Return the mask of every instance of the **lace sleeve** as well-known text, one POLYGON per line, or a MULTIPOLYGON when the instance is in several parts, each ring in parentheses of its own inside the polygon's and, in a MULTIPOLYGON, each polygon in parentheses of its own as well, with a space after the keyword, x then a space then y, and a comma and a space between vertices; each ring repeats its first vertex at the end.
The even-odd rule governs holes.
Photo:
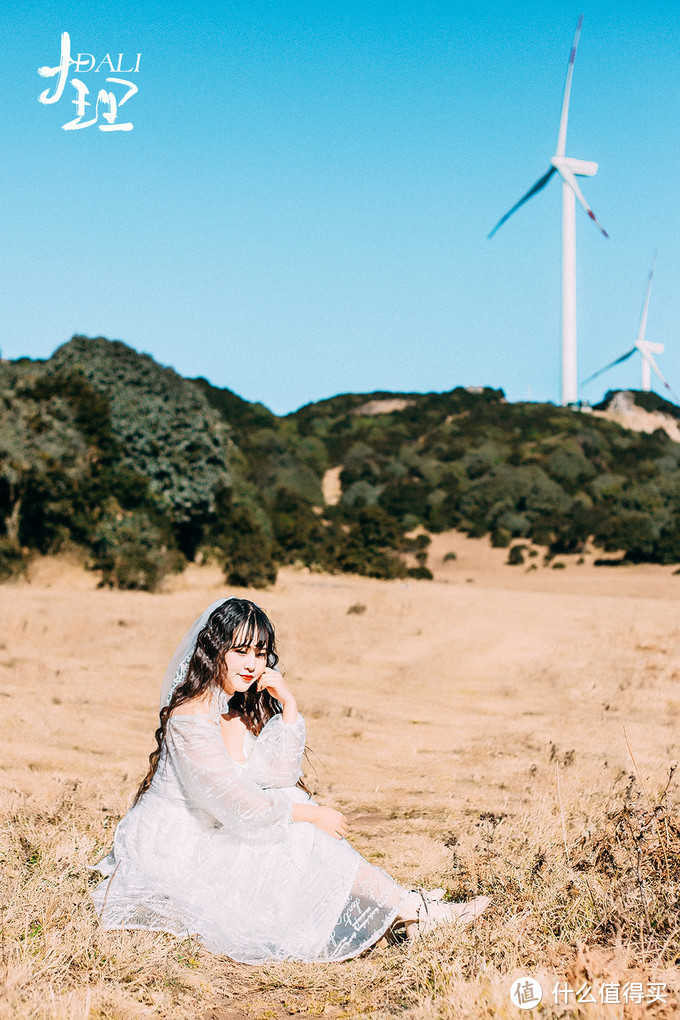
POLYGON ((292 822, 290 801, 274 797, 238 773, 223 744, 219 728, 207 718, 194 716, 179 716, 170 718, 166 733, 167 754, 189 801, 213 815, 227 829, 245 840, 261 842, 266 841, 277 842, 285 838, 287 827, 292 822))
POLYGON ((248 774, 259 785, 267 787, 290 787, 295 785, 301 774, 301 764, 305 746, 305 725, 303 717, 299 713, 294 723, 283 723, 282 715, 278 714, 269 719, 258 735, 248 759, 248 774))

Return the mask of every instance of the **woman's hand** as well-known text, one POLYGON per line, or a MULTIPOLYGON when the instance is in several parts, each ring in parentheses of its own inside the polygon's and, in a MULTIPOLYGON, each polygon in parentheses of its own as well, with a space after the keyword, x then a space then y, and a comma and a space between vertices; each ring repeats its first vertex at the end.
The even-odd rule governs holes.
POLYGON ((348 830, 348 825, 345 816, 339 811, 330 807, 318 806, 316 815, 313 820, 313 824, 334 838, 338 839, 342 839, 346 837, 348 830))
POLYGON ((335 839, 342 839, 346 837, 348 830, 347 820, 341 812, 333 808, 306 803, 296 803, 292 807, 292 818, 294 822, 304 821, 315 825, 320 829, 335 839))
POLYGON ((283 721, 287 723, 297 720, 297 704, 289 686, 281 673, 267 666, 257 682, 257 691, 267 690, 269 694, 281 703, 283 710, 283 721))

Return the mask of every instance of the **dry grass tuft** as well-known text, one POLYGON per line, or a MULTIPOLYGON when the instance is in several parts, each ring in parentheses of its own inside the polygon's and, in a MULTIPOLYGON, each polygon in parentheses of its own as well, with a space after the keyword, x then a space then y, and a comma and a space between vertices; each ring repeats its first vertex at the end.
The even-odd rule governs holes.
POLYGON ((601 825, 585 834, 576 845, 572 854, 575 869, 581 873, 599 918, 596 934, 598 944, 609 944, 613 936, 629 944, 642 959, 652 955, 673 964, 680 963, 680 806, 673 782, 676 766, 671 766, 665 786, 653 800, 641 789, 635 775, 630 776, 622 796, 612 805, 601 825))
MULTIPOLYGON (((55 781, 51 797, 17 797, 5 815, 0 835, 2 856, 1 1018, 30 1017, 39 1020, 132 1020, 143 1017, 201 1017, 205 1020, 264 1019, 290 1016, 359 1017, 494 1017, 515 1015, 507 993, 513 976, 520 971, 544 976, 545 990, 564 979, 576 988, 584 982, 659 980, 662 973, 671 989, 680 959, 680 807, 670 773, 669 782, 652 801, 640 791, 634 777, 590 818, 585 833, 570 843, 567 863, 559 816, 552 816, 552 837, 545 834, 540 844, 501 815, 483 811, 460 838, 445 832, 438 864, 449 898, 461 899, 484 891, 494 899, 491 910, 472 930, 437 930, 415 945, 382 947, 344 965, 275 964, 252 968, 206 953, 195 940, 141 932, 104 932, 98 928, 87 890, 99 879, 87 866, 106 850, 117 816, 100 809, 92 788, 71 780, 55 781)), ((644 1004, 630 1012, 626 1016, 642 1016, 644 1004)), ((659 1007, 656 1016, 673 1016, 659 1007)))

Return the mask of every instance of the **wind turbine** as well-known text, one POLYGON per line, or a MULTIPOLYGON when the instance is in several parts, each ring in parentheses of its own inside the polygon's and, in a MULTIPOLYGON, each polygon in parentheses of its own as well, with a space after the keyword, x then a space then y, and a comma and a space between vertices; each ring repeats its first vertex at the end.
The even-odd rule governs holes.
POLYGON ((665 387, 673 397, 676 402, 680 402, 668 383, 660 371, 653 355, 664 352, 664 345, 645 340, 648 311, 652 282, 656 260, 655 254, 648 276, 638 332, 633 348, 589 377, 583 382, 583 386, 613 367, 624 362, 638 351, 641 356, 641 389, 647 393, 651 388, 651 371, 655 373, 665 387))
POLYGON ((566 156, 566 142, 569 102, 575 57, 584 16, 580 15, 578 21, 569 58, 556 149, 548 170, 533 186, 499 221, 487 237, 491 238, 515 211, 546 186, 552 176, 557 172, 562 179, 562 355, 561 400, 563 405, 575 403, 577 399, 576 291, 575 232, 575 198, 600 230, 604 237, 608 235, 585 200, 576 178, 578 176, 595 176, 599 164, 566 156))

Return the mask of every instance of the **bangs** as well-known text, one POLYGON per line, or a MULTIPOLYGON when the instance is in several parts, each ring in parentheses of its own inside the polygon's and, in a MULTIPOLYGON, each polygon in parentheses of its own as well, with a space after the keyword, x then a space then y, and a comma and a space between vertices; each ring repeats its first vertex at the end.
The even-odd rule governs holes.
POLYGON ((231 647, 251 646, 260 649, 264 649, 268 652, 272 650, 273 640, 273 633, 267 619, 264 614, 253 609, 248 616, 233 632, 231 647))

